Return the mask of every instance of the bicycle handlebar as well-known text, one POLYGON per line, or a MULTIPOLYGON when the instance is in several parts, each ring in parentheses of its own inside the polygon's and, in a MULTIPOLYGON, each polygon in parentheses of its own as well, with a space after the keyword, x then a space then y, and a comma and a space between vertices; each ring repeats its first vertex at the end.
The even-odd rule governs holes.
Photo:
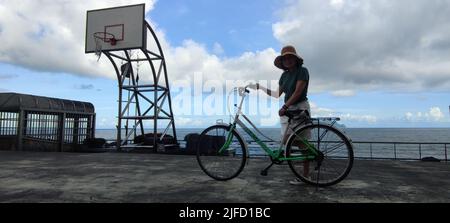
POLYGON ((256 84, 251 83, 249 84, 244 87, 237 87, 240 96, 243 96, 244 93, 250 93, 249 89, 248 91, 249 88, 255 90, 256 88, 256 84))

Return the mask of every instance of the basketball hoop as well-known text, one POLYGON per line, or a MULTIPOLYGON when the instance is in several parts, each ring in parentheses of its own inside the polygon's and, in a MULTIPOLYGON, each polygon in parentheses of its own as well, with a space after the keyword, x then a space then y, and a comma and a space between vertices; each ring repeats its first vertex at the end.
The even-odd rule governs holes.
POLYGON ((106 32, 96 32, 93 34, 95 41, 95 55, 98 56, 98 60, 97 61, 100 59, 102 52, 102 44, 105 43, 109 43, 113 46, 115 46, 117 44, 117 40, 113 34, 106 32))

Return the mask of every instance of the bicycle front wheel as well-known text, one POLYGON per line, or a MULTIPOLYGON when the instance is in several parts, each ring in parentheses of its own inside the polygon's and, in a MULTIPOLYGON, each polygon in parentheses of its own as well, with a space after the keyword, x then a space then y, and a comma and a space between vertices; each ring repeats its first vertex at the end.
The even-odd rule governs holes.
POLYGON ((287 157, 305 157, 297 160, 289 160, 288 163, 295 175, 305 183, 321 187, 334 185, 343 180, 349 173, 353 164, 353 148, 351 142, 342 132, 335 128, 328 125, 318 124, 312 124, 303 127, 295 131, 293 135, 289 139, 287 143, 286 152, 287 157), (316 151, 318 155, 314 155, 312 149, 316 151))
POLYGON ((216 125, 204 130, 200 135, 197 146, 197 160, 201 168, 206 174, 214 179, 222 181, 229 180, 239 175, 239 173, 243 170, 247 156, 243 140, 234 129, 231 133, 230 130, 230 126, 216 125))

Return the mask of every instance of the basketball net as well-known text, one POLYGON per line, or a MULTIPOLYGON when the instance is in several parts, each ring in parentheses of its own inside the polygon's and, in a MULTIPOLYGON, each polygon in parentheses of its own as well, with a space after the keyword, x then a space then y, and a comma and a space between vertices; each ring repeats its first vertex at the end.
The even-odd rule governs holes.
POLYGON ((106 32, 98 32, 94 33, 94 38, 96 46, 95 49, 95 55, 98 56, 97 62, 100 58, 102 54, 102 42, 109 43, 113 46, 117 45, 117 41, 114 35, 110 33, 106 32))
POLYGON ((97 62, 98 62, 102 54, 102 44, 103 40, 100 38, 96 36, 94 36, 96 46, 95 49, 95 55, 98 57, 97 62))

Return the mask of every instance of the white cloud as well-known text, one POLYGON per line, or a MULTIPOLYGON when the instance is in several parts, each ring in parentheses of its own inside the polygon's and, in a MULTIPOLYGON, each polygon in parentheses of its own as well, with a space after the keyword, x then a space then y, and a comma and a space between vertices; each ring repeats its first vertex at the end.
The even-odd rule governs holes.
POLYGON ((430 107, 429 113, 431 118, 436 121, 442 120, 444 118, 444 114, 441 111, 439 107, 432 107, 431 109, 430 107))
POLYGON ((313 113, 310 115, 317 117, 324 117, 329 116, 327 117, 334 116, 335 112, 331 109, 322 107, 319 107, 316 103, 312 102, 310 102, 311 113, 313 113))
MULTIPOLYGON (((86 0, 59 1, 57 2, 42 0, 25 0, 20 2, 12 0, 4 0, 0 2, 0 36, 2 41, 0 49, 0 62, 4 62, 17 65, 35 70, 49 72, 63 72, 87 75, 105 76, 114 77, 110 71, 110 64, 96 62, 96 58, 92 55, 88 56, 84 52, 86 11, 92 9, 105 8, 124 5, 142 3, 142 1, 136 0, 98 0, 94 1, 86 0)), ((148 13, 153 7, 154 1, 146 1, 146 9, 148 13)))
POLYGON ((213 49, 213 53, 217 55, 220 55, 224 53, 224 49, 223 48, 220 44, 216 42, 217 43, 214 43, 213 49))
POLYGON ((287 37, 291 35, 296 33, 298 29, 302 28, 302 21, 300 20, 286 20, 288 21, 278 22, 274 24, 273 25, 273 32, 275 37, 283 42, 288 42, 288 39, 284 37, 287 37))
POLYGON ((412 120, 413 116, 414 116, 411 112, 407 112, 405 115, 405 116, 408 121, 412 120))
POLYGON ((363 122, 372 123, 372 124, 377 122, 377 117, 372 115, 356 115, 348 113, 340 116, 343 121, 348 121, 352 122, 354 121, 359 122, 363 122))
MULTIPOLYGON (((450 40, 450 31, 447 27, 450 11, 450 2, 433 0, 429 1, 387 1, 369 0, 365 1, 349 0, 307 0, 303 1, 288 1, 286 7, 278 10, 279 20, 272 27, 274 36, 281 44, 293 44, 304 58, 311 75, 310 93, 329 91, 336 96, 354 96, 357 91, 371 89, 394 89, 405 90, 436 89, 450 87, 450 40)), ((44 0, 32 0, 24 1, 2 0, 0 4, 0 35, 2 42, 0 49, 0 62, 5 62, 36 70, 48 72, 59 72, 116 78, 112 66, 104 56, 98 63, 95 55, 84 55, 85 21, 86 11, 91 9, 141 3, 136 0, 124 0, 120 1, 104 0, 91 1, 87 0, 50 3, 44 0)), ((194 73, 202 73, 206 79, 225 80, 278 80, 281 71, 273 66, 273 60, 279 53, 279 49, 268 48, 254 52, 244 52, 240 56, 227 58, 217 57, 225 51, 219 43, 213 45, 212 53, 203 45, 193 40, 186 40, 179 46, 173 46, 167 40, 164 33, 155 22, 150 21, 164 50, 170 80, 191 80, 194 73)), ((147 12, 153 9, 154 1, 146 1, 147 12)), ((232 35, 237 30, 229 30, 232 35)), ((149 79, 150 75, 141 78, 149 79)))
POLYGON ((339 97, 348 97, 356 95, 356 92, 352 90, 338 90, 337 91, 333 91, 330 93, 334 96, 339 97))
POLYGON ((317 91, 338 90, 344 88, 349 88, 357 90, 386 89, 395 89, 399 91, 416 91, 424 89, 450 89, 450 30, 447 25, 450 18, 450 1, 432 0, 428 1, 416 0, 398 0, 394 1, 376 0, 304 0, 302 1, 287 1, 286 7, 278 11, 281 20, 272 26, 274 35, 283 45, 290 44, 296 46, 298 51, 305 58, 305 65, 309 68, 311 76, 311 91, 317 91))
POLYGON ((177 125, 178 126, 187 126, 191 127, 196 126, 202 126, 204 124, 202 120, 203 119, 196 119, 181 117, 175 117, 175 122, 177 125))
POLYGON ((342 8, 343 7, 345 2, 343 1, 345 0, 330 0, 330 5, 336 9, 338 10, 342 8))
POLYGON ((439 107, 431 107, 428 112, 417 112, 414 116, 414 113, 413 112, 409 112, 405 113, 405 119, 408 121, 414 122, 419 121, 428 121, 426 122, 432 121, 436 122, 443 121, 445 120, 445 116, 439 107))
POLYGON ((273 65, 273 60, 277 55, 274 49, 269 48, 262 51, 252 52, 244 52, 241 56, 222 59, 215 55, 210 53, 205 46, 192 40, 185 40, 181 46, 174 47, 166 45, 165 55, 167 59, 168 72, 171 80, 178 80, 183 79, 192 80, 195 73, 201 73, 204 80, 217 80, 221 81, 230 80, 278 80, 280 73, 273 65))
MULTIPOLYGON (((97 58, 94 54, 88 55, 84 53, 86 10, 141 3, 135 0, 113 1, 109 0, 97 1, 66 1, 62 3, 49 3, 43 0, 24 1, 23 4, 19 4, 14 0, 0 2, 0 36, 2 40, 0 51, 0 61, 39 71, 60 73, 59 72, 69 73, 77 75, 102 76, 116 79, 115 72, 108 59, 104 56, 97 63, 97 58)), ((255 52, 245 52, 241 56, 221 59, 215 55, 223 54, 224 48, 218 43, 214 44, 213 52, 208 52, 207 48, 202 44, 189 39, 184 41, 181 46, 172 46, 166 39, 165 34, 154 21, 149 21, 155 31, 164 52, 169 76, 169 80, 191 80, 195 73, 202 73, 206 80, 212 79, 217 80, 243 80, 247 79, 264 80, 278 80, 280 71, 273 66, 273 60, 276 55, 275 51, 270 48, 255 52)), ((141 80, 148 80, 152 79, 149 66, 141 66, 141 80)), ((146 1, 146 12, 152 10, 154 1, 146 1)), ((154 51, 154 41, 149 34, 149 48, 154 51)))
POLYGON ((313 117, 340 117, 342 121, 349 122, 349 123, 356 122, 362 122, 372 124, 377 122, 377 117, 373 115, 362 114, 344 113, 328 108, 320 107, 315 103, 314 102, 310 102, 311 108, 311 112, 313 117))

